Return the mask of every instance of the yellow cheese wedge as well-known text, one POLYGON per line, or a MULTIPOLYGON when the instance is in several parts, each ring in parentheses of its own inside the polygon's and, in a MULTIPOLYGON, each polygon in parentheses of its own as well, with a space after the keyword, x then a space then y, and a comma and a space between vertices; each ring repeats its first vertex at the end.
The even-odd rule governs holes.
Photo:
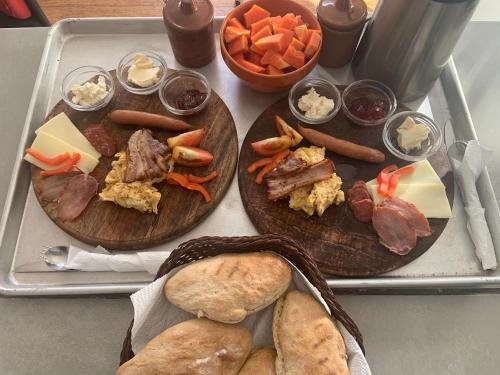
POLYGON ((64 112, 62 112, 48 121, 34 132, 36 133, 43 132, 59 139, 90 155, 94 158, 99 159, 101 155, 90 143, 87 139, 75 126, 64 112))
MULTIPOLYGON (((45 156, 52 157, 68 152, 76 152, 80 153, 80 160, 75 166, 84 173, 91 173, 100 161, 98 159, 62 140, 42 131, 39 131, 31 147, 31 148, 45 156)), ((24 159, 27 161, 44 170, 51 170, 59 168, 61 166, 54 166, 46 164, 38 160, 27 154, 24 159)))
MULTIPOLYGON (((452 213, 446 194, 445 186, 441 183, 427 183, 425 184, 399 184, 394 194, 397 197, 415 205, 422 213, 427 218, 452 218, 452 213)), ((378 185, 368 186, 368 190, 373 199, 375 204, 379 203, 385 198, 377 193, 378 185)))

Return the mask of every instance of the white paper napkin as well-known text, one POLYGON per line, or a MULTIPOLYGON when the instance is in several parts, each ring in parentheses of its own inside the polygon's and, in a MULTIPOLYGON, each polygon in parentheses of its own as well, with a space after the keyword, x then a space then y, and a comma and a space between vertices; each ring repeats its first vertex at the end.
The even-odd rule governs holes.
MULTIPOLYGON (((134 353, 139 352, 152 339, 168 328, 183 321, 197 317, 180 309, 173 305, 164 297, 163 288, 166 281, 185 266, 181 266, 132 295, 131 299, 134 307, 134 323, 132 329, 132 346, 134 353)), ((272 323, 274 304, 255 314, 248 316, 241 324, 253 333, 253 347, 273 346, 272 329, 272 323)), ((349 369, 351 375, 371 375, 371 370, 357 342, 341 323, 336 322, 345 341, 349 369)), ((290 288, 310 293, 329 310, 327 306, 322 299, 319 292, 302 274, 302 273, 292 265, 293 277, 290 288)))
POLYGON ((168 256, 170 252, 164 251, 154 251, 132 252, 112 254, 102 247, 98 245, 93 251, 88 251, 72 245, 69 247, 68 258, 66 264, 67 268, 83 271, 104 271, 127 272, 137 272, 146 271, 151 274, 156 275, 158 269, 168 256))
POLYGON ((451 162, 455 175, 457 184, 461 192, 467 217, 467 228, 475 247, 475 251, 476 255, 480 261, 484 270, 493 270, 497 268, 497 260, 490 232, 485 217, 483 208, 479 198, 476 186, 476 182, 485 167, 485 162, 484 151, 477 140, 472 140, 467 143, 465 153, 462 161, 451 158, 451 162))

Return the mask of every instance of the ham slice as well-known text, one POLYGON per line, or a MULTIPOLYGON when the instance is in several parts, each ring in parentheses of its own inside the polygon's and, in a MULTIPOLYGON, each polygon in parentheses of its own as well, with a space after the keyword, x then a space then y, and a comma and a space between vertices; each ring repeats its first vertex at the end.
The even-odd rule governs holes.
POLYGON ((126 155, 127 164, 125 176, 125 182, 129 183, 135 181, 159 178, 163 176, 168 172, 169 168, 168 162, 171 157, 170 147, 153 138, 151 131, 145 129, 141 129, 132 134, 129 140, 126 155))
POLYGON ((68 173, 60 174, 41 178, 39 182, 34 186, 37 190, 37 194, 40 200, 44 202, 56 202, 58 198, 64 189, 69 180, 73 177, 81 173, 79 172, 70 172, 68 173))
POLYGON ((354 217, 359 221, 365 223, 370 222, 372 217, 373 212, 374 204, 368 192, 366 185, 363 181, 357 181, 352 188, 348 190, 347 195, 347 201, 350 208, 353 212, 354 217))
POLYGON ((408 220, 410 224, 416 231, 418 237, 426 237, 432 235, 430 228, 429 223, 426 217, 418 210, 416 206, 408 202, 396 197, 392 197, 386 199, 379 204, 380 207, 390 207, 396 209, 408 220))
POLYGON ((417 234, 415 229, 406 218, 398 209, 391 207, 384 207, 376 206, 373 210, 372 222, 373 226, 381 240, 381 243, 391 251, 399 255, 406 255, 416 246, 417 234))
POLYGON ((98 182, 94 177, 86 174, 79 174, 79 175, 72 177, 68 182, 58 199, 57 216, 61 221, 71 221, 77 218, 84 210, 90 201, 97 192, 98 182))
POLYGON ((332 176, 335 170, 332 160, 325 159, 320 162, 297 170, 293 172, 282 175, 266 176, 266 182, 268 190, 268 199, 275 200, 286 196, 298 188, 328 179, 332 176))

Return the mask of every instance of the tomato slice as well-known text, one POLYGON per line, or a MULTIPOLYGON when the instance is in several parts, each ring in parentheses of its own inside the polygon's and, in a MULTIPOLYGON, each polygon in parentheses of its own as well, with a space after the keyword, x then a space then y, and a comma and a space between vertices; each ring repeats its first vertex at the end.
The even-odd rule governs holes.
POLYGON ((383 196, 387 196, 389 187, 390 173, 391 173, 397 170, 398 168, 397 166, 393 164, 386 167, 381 171, 377 177, 378 186, 377 190, 379 194, 383 196))
POLYGON ((267 165, 272 162, 272 159, 270 158, 262 158, 251 164, 247 169, 248 174, 250 174, 254 173, 257 169, 266 165, 267 165))
POLYGON ((200 192, 204 198, 207 203, 211 201, 211 196, 209 192, 200 184, 189 181, 189 177, 175 172, 171 172, 167 174, 167 183, 175 185, 179 185, 184 188, 191 190, 200 192))
POLYGON ((256 177, 256 180, 255 180, 257 184, 261 184, 263 181, 264 176, 266 175, 279 165, 279 163, 289 155, 290 151, 288 149, 286 150, 281 152, 273 156, 271 163, 267 164, 259 173, 256 177))
POLYGON ((402 175, 406 175, 411 174, 414 172, 415 168, 412 166, 408 166, 400 169, 394 172, 390 177, 390 179, 388 185, 388 193, 387 191, 388 196, 393 196, 394 193, 398 185, 399 180, 402 175))
POLYGON ((213 159, 213 155, 209 152, 205 150, 196 147, 188 146, 176 146, 173 150, 173 160, 178 164, 185 166, 192 167, 196 167, 205 166, 211 163, 213 159))
POLYGON ((279 115, 275 115, 275 122, 278 133, 282 136, 287 135, 291 138, 292 142, 291 146, 295 146, 299 144, 303 139, 303 136, 297 131, 287 124, 279 115))
POLYGON ((198 183, 200 184, 204 183, 209 182, 218 177, 218 172, 216 171, 214 171, 209 174, 209 175, 201 177, 202 176, 197 176, 189 174, 187 177, 188 177, 189 182, 198 183))
POLYGON ((79 153, 72 153, 68 160, 64 163, 62 167, 56 169, 40 172, 41 176, 46 177, 60 174, 67 173, 74 170, 74 169, 80 158, 81 157, 79 153))
POLYGON ((203 138, 205 133, 205 129, 201 128, 196 130, 180 134, 174 137, 167 138, 167 143, 172 149, 178 146, 198 146, 203 138))
POLYGON ((34 158, 44 163, 52 166, 56 166, 61 164, 67 160, 71 158, 71 157, 70 153, 66 152, 62 154, 58 155, 54 157, 48 157, 31 148, 29 148, 25 150, 27 154, 31 155, 34 158))
POLYGON ((255 152, 260 155, 265 156, 272 156, 291 147, 292 143, 291 137, 287 135, 283 135, 279 137, 274 137, 255 142, 251 144, 255 152))

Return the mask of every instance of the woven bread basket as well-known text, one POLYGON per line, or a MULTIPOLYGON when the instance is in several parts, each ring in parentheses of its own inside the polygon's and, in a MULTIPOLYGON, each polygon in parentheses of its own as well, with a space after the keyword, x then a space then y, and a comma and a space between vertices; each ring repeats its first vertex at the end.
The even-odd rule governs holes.
MULTIPOLYGON (((333 318, 342 323, 347 330, 352 334, 364 352, 362 335, 354 322, 343 309, 332 292, 311 256, 293 240, 283 236, 271 234, 258 236, 236 237, 203 237, 185 242, 175 249, 160 267, 156 276, 155 280, 165 275, 175 268, 188 263, 225 253, 243 253, 269 251, 275 252, 285 258, 297 267, 309 281, 318 289, 326 303, 329 307, 333 318)), ((134 357, 131 344, 132 321, 125 338, 120 358, 120 365, 134 357)))

